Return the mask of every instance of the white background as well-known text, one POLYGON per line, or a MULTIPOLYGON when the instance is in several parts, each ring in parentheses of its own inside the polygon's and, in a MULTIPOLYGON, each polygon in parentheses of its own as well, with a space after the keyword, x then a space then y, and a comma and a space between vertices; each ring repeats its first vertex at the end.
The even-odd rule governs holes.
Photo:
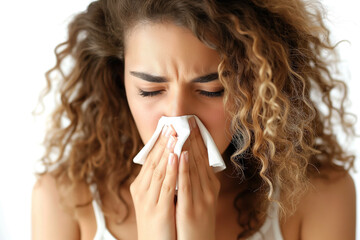
MULTIPOLYGON (((0 18, 0 240, 11 240, 30 239, 31 233, 30 221, 31 191, 35 181, 34 172, 35 163, 41 156, 44 150, 41 145, 45 129, 46 117, 51 110, 53 98, 49 97, 45 99, 47 108, 43 116, 37 117, 32 117, 31 112, 35 109, 40 91, 45 87, 44 72, 54 65, 55 59, 53 52, 54 47, 65 39, 67 23, 75 13, 84 10, 90 1, 86 0, 68 0, 56 1, 34 0, 6 1, 2 0, 0 18)), ((359 15, 360 5, 358 0, 322 0, 328 12, 329 26, 333 33, 332 37, 334 41, 348 39, 352 44, 344 43, 338 46, 343 64, 341 64, 343 75, 350 87, 351 111, 360 116, 360 109, 357 105, 360 101, 360 80, 358 55, 360 54, 360 19, 359 15)), ((360 152, 356 147, 360 143, 358 139, 349 144, 349 148, 355 151, 359 158, 360 152)), ((360 190, 360 174, 353 174, 358 190, 360 190)), ((360 239, 360 224, 358 220, 357 227, 358 239, 360 239)), ((356 130, 360 132, 359 122, 356 130)), ((356 163, 359 169, 360 164, 356 163)))

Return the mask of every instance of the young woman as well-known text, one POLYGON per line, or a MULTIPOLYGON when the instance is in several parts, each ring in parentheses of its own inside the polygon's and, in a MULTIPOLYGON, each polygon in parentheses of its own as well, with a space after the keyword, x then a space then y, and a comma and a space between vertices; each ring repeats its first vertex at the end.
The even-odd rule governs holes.
POLYGON ((354 156, 346 153, 337 140, 333 127, 334 118, 338 118, 346 134, 353 135, 353 125, 348 122, 342 100, 339 104, 331 98, 331 91, 338 86, 346 88, 344 83, 332 77, 322 52, 334 50, 329 41, 329 33, 322 21, 322 14, 315 5, 310 6, 299 0, 253 0, 231 1, 201 0, 99 0, 90 4, 86 11, 76 16, 69 26, 68 40, 56 47, 57 65, 47 73, 48 89, 52 88, 53 73, 60 73, 62 77, 59 85, 60 103, 53 115, 53 125, 45 141, 47 152, 42 160, 46 168, 34 187, 32 207, 32 236, 34 240, 47 239, 121 239, 192 240, 263 239, 310 240, 355 239, 355 193, 353 181, 347 172, 353 167, 354 156), (173 153, 177 133, 171 128, 164 129, 142 166, 133 163, 133 158, 150 139, 161 116, 196 115, 209 131, 227 166, 225 171, 215 173, 209 166, 207 152, 197 126, 190 117, 191 133, 180 156, 173 153), (72 68, 65 71, 63 67, 66 61, 73 62, 72 68), (179 186, 176 194, 175 189, 177 174, 179 186))

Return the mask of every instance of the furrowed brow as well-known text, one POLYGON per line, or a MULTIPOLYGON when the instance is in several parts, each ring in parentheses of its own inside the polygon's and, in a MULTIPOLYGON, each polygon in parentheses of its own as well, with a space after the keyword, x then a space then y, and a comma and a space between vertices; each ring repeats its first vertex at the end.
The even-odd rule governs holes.
MULTIPOLYGON (((130 71, 130 74, 136 77, 149 82, 156 83, 161 83, 168 82, 168 81, 165 77, 159 76, 155 76, 147 73, 132 71, 130 71)), ((204 75, 191 80, 191 82, 198 83, 205 83, 213 81, 218 79, 218 73, 209 73, 211 74, 204 75)))
POLYGON ((136 77, 149 82, 158 83, 169 82, 166 79, 166 78, 159 76, 155 76, 145 73, 140 72, 130 71, 130 74, 136 77))
POLYGON ((191 81, 191 82, 202 83, 210 82, 218 79, 218 73, 213 73, 203 76, 198 77, 192 80, 191 81))

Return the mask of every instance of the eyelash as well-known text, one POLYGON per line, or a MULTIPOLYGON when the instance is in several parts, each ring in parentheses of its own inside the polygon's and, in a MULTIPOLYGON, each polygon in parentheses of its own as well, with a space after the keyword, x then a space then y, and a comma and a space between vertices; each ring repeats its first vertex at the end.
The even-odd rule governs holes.
MULTIPOLYGON (((216 92, 211 92, 203 91, 199 90, 199 93, 207 97, 221 97, 223 95, 224 89, 223 90, 216 92)), ((151 97, 155 96, 159 94, 161 94, 162 91, 156 91, 150 92, 144 91, 140 89, 139 90, 139 95, 141 95, 143 97, 151 97)))

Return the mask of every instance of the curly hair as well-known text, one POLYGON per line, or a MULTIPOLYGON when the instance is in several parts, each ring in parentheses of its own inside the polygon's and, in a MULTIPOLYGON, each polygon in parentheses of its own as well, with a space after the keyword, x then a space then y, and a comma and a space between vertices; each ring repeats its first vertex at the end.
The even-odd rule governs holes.
POLYGON ((58 92, 61 102, 54 112, 52 118, 52 125, 44 141, 47 150, 42 159, 43 164, 48 167, 42 174, 52 171, 59 185, 67 189, 73 189, 81 183, 96 183, 100 195, 110 193, 125 203, 120 192, 121 187, 128 181, 133 172, 132 159, 143 145, 126 100, 124 84, 124 38, 134 25, 142 21, 161 22, 168 21, 187 28, 202 42, 220 54, 221 62, 218 67, 219 79, 224 87, 224 106, 231 116, 232 143, 229 147, 231 154, 230 160, 239 173, 239 178, 249 183, 249 187, 234 198, 234 206, 238 213, 238 222, 244 230, 237 238, 249 236, 261 227, 258 215, 265 214, 269 203, 275 200, 280 204, 283 214, 293 213, 299 200, 309 187, 309 177, 320 176, 320 171, 328 168, 343 172, 349 171, 353 166, 355 157, 344 150, 337 141, 334 128, 334 119, 338 119, 343 131, 349 135, 354 135, 354 124, 347 117, 344 105, 347 95, 345 82, 332 78, 329 61, 323 53, 330 52, 336 54, 329 40, 329 31, 322 20, 324 12, 320 4, 309 4, 299 0, 226 0, 98 0, 90 4, 87 9, 73 19, 68 28, 68 39, 55 48, 56 65, 46 73, 47 82, 46 95, 56 81, 53 73, 60 73, 58 92), (342 89, 340 102, 334 102, 332 95, 334 89, 342 89), (275 187, 281 192, 281 200, 273 198, 275 187), (71 70, 65 69, 66 60, 72 60, 71 70), (240 199, 248 199, 246 209, 244 203, 240 199), (48 170, 53 166, 57 167, 55 171, 48 170))

